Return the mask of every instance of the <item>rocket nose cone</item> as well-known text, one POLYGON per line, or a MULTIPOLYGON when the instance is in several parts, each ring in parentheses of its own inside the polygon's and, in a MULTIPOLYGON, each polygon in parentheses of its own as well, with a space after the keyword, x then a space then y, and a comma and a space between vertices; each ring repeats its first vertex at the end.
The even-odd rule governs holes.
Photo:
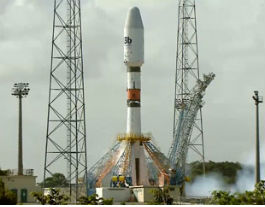
POLYGON ((134 7, 130 9, 127 15, 127 17, 125 25, 126 28, 142 28, 143 30, 143 24, 139 8, 138 7, 134 7))

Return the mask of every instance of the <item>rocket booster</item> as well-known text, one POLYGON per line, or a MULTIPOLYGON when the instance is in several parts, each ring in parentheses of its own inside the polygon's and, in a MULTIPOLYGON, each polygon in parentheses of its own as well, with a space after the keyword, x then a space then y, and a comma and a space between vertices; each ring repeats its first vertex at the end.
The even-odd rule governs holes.
POLYGON ((141 135, 141 124, 140 109, 141 79, 141 67, 144 62, 144 29, 142 20, 139 9, 136 7, 134 7, 129 10, 126 21, 124 31, 124 62, 127 67, 127 108, 128 106, 127 113, 127 131, 126 129, 127 134, 141 135))
MULTIPOLYGON (((144 62, 144 29, 139 9, 136 7, 134 7, 129 10, 126 21, 124 31, 124 62, 127 67, 127 127, 126 131, 127 135, 135 137, 141 137, 141 115, 140 111, 141 103, 141 67, 144 62)), ((144 147, 141 141, 136 141, 131 143, 132 144, 131 153, 131 159, 132 179, 133 185, 148 185, 148 171, 144 151, 144 147)))

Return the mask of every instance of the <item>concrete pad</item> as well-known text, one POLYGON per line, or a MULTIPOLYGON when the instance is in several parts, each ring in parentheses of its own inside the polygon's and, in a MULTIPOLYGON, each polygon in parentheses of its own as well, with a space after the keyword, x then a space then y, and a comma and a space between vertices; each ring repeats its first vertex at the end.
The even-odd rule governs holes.
POLYGON ((99 197, 103 197, 105 199, 109 199, 113 198, 114 202, 125 202, 130 200, 131 194, 131 190, 128 188, 117 188, 107 187, 103 187, 101 188, 96 188, 96 195, 97 193, 99 197))
MULTIPOLYGON (((153 200, 154 198, 152 191, 156 189, 159 189, 159 187, 149 186, 133 186, 129 188, 132 190, 135 197, 137 201, 142 203, 143 202, 149 202, 153 200)), ((169 186, 169 195, 176 201, 179 197, 180 193, 179 192, 179 188, 178 188, 175 186, 169 186)))

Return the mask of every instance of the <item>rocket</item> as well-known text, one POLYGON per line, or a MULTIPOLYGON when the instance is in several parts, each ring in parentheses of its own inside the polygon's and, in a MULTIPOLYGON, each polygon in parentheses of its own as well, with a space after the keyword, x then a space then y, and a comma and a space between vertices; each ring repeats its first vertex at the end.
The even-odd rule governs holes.
POLYGON ((141 135, 141 119, 140 112, 141 102, 140 98, 141 90, 141 67, 144 62, 144 30, 142 21, 139 9, 136 7, 134 7, 129 10, 126 21, 124 31, 124 62, 127 67, 127 124, 127 128, 126 132, 129 134, 141 135))
POLYGON ((141 141, 139 141, 141 137, 141 67, 144 62, 144 29, 140 11, 137 7, 134 7, 129 10, 125 24, 124 33, 124 62, 127 68, 127 127, 126 132, 127 136, 139 137, 138 141, 133 141, 132 144, 131 159, 132 179, 133 185, 148 185, 148 171, 144 151, 144 147, 141 141))

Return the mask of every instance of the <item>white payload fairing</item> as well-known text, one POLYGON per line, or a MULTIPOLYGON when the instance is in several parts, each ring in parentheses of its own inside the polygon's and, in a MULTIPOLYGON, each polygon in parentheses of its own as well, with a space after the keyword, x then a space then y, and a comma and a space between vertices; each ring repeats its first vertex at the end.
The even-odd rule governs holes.
POLYGON ((141 135, 141 71, 141 67, 144 62, 144 29, 139 9, 136 7, 134 7, 129 10, 126 21, 124 31, 124 62, 127 67, 127 127, 126 132, 128 136, 139 137, 139 138, 132 142, 131 163, 132 175, 132 179, 133 185, 148 185, 148 171, 144 151, 144 147, 140 139, 141 135))

